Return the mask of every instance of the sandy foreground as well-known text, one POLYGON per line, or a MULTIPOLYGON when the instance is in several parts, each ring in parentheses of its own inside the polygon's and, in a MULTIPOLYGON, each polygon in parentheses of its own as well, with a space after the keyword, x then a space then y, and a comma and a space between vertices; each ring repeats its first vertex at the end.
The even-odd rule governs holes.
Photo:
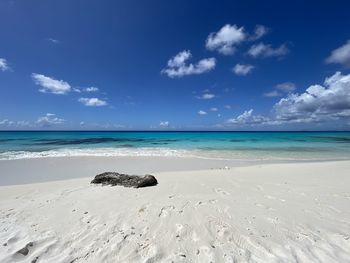
MULTIPOLYGON (((350 161, 334 162, 256 165, 245 167, 235 167, 228 169, 211 169, 187 171, 155 172, 159 184, 154 187, 135 189, 131 188, 90 185, 92 177, 30 184, 0 186, 0 262, 187 262, 350 262, 350 161)), ((76 172, 78 163, 87 174, 103 169, 103 162, 90 160, 67 160, 41 159, 22 162, 4 161, 0 164, 0 173, 2 184, 10 184, 12 180, 4 178, 10 175, 17 184, 22 176, 37 178, 51 178, 45 175, 56 174, 55 180, 63 170, 66 174, 71 168, 76 172)), ((131 162, 130 171, 138 167, 137 162, 131 162)), ((73 173, 67 176, 78 177, 83 175, 73 173)))

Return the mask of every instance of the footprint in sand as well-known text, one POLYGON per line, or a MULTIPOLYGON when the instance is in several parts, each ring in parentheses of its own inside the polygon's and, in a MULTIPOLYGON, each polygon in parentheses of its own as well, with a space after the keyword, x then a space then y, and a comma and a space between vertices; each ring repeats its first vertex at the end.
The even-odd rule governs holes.
POLYGON ((145 214, 147 212, 150 205, 150 203, 149 205, 148 203, 143 205, 139 208, 138 213, 139 217, 140 216, 145 214))
POLYGON ((175 206, 171 205, 170 206, 162 207, 158 216, 161 217, 165 217, 169 215, 171 211, 175 209, 175 206))
POLYGON ((214 254, 212 250, 208 247, 207 246, 203 246, 196 250, 196 254, 198 257, 198 262, 213 262, 214 258, 214 254))
POLYGON ((182 236, 183 236, 184 232, 184 226, 181 224, 176 224, 176 233, 175 237, 180 241, 182 236))
POLYGON ((254 203, 255 206, 258 207, 265 209, 269 211, 275 211, 275 209, 269 206, 259 203, 254 203))
POLYGON ((224 196, 230 195, 231 194, 227 192, 220 188, 215 188, 214 190, 216 193, 221 195, 224 196))
POLYGON ((211 199, 207 201, 199 201, 195 204, 195 208, 196 207, 203 205, 214 204, 218 202, 218 200, 216 199, 211 199))

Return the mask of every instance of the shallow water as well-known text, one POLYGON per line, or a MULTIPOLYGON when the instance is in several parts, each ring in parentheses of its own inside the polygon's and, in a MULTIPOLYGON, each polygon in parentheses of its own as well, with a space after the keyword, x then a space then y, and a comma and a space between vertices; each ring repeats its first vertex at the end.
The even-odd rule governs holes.
POLYGON ((193 157, 215 159, 250 160, 331 160, 350 159, 350 132, 119 132, 91 131, 87 132, 77 131, 42 131, 14 132, 2 131, 0 135, 0 159, 15 159, 66 156, 162 156, 193 157))

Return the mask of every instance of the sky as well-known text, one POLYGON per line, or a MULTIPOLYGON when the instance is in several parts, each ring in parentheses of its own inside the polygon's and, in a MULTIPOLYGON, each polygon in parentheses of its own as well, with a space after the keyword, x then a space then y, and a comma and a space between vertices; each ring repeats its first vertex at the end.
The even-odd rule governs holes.
POLYGON ((181 0, 173 1, 151 0, 61 0, 57 1, 37 0, 0 0, 0 130, 213 130, 350 130, 350 1, 328 1, 237 1, 181 0))

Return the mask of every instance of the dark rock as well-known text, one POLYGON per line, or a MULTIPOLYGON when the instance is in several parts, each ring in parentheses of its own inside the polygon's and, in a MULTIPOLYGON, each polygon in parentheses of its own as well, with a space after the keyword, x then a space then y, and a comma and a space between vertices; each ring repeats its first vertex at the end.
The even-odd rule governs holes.
POLYGON ((125 187, 133 187, 135 188, 151 186, 157 185, 158 182, 157 182, 156 178, 152 175, 139 176, 133 175, 121 174, 113 172, 106 172, 95 176, 95 178, 90 183, 94 184, 113 185, 111 186, 120 185, 121 185, 125 187))

